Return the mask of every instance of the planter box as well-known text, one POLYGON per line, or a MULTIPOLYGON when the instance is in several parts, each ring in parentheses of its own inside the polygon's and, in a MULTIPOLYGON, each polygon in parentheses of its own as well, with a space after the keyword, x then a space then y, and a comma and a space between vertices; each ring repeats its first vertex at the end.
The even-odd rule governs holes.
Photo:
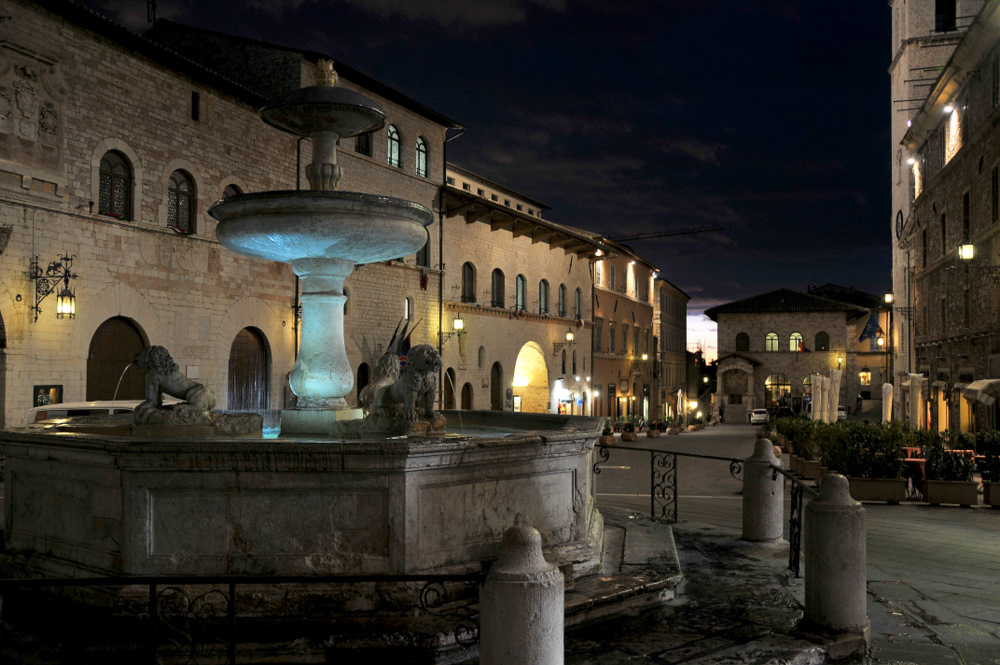
POLYGON ((992 507, 1000 507, 1000 483, 995 483, 991 481, 984 481, 983 484, 984 489, 983 500, 984 505, 988 505, 992 507))
POLYGON ((815 480, 819 478, 821 466, 819 460, 800 460, 799 465, 799 470, 798 474, 803 478, 809 480, 815 480))
POLYGON ((670 435, 679 435, 683 429, 679 427, 671 427, 667 429, 667 434, 670 435))
POLYGON ((637 439, 637 434, 634 432, 623 432, 621 435, 621 441, 635 442, 637 439))
POLYGON ((612 434, 610 435, 601 435, 598 439, 599 443, 603 445, 612 445, 616 443, 616 437, 612 434))
POLYGON ((647 438, 656 438, 660 437, 661 433, 658 429, 649 429, 646 433, 647 438))
POLYGON ((870 478, 860 478, 848 477, 851 496, 858 501, 882 501, 892 504, 897 504, 905 500, 907 483, 905 478, 890 479, 870 478))
POLYGON ((923 499, 932 505, 943 504, 956 504, 964 506, 978 505, 978 487, 976 481, 949 481, 924 479, 923 484, 923 499))

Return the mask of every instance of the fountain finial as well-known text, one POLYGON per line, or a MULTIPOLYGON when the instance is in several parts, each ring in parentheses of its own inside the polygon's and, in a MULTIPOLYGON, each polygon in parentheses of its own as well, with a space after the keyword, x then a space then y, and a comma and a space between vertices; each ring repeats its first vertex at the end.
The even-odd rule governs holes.
POLYGON ((321 60, 318 61, 318 80, 317 85, 327 86, 332 87, 336 85, 337 81, 337 73, 335 72, 332 60, 321 60))

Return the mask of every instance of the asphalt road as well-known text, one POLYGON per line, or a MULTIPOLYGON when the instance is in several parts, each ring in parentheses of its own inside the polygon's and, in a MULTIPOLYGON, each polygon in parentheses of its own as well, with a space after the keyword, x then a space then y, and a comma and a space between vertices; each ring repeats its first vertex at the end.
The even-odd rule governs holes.
MULTIPOLYGON (((866 503, 869 615, 872 627, 872 651, 868 663, 902 665, 1000 665, 1000 509, 935 506, 919 503, 892 505, 866 503)), ((703 523, 733 530, 737 538, 741 527, 741 482, 730 477, 728 462, 678 456, 678 488, 677 516, 680 523, 703 523)), ((650 453, 614 449, 596 480, 598 505, 614 505, 649 515, 650 453)), ((729 424, 652 440, 641 434, 635 443, 618 445, 742 459, 752 455, 757 427, 729 424)))

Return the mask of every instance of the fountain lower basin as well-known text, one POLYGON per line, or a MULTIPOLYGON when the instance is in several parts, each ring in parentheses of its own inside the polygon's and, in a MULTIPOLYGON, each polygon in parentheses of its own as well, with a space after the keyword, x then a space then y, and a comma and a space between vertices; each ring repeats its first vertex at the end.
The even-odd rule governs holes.
POLYGON ((549 559, 573 564, 574 576, 592 572, 599 564, 604 522, 594 504, 591 452, 599 430, 599 419, 489 412, 461 412, 462 422, 474 427, 503 428, 508 434, 478 438, 463 435, 385 440, 278 439, 274 440, 133 438, 95 433, 3 431, 0 438, 6 458, 6 539, 9 550, 31 550, 35 575, 233 575, 372 574, 478 570, 483 560, 496 556, 504 530, 515 524, 528 524, 540 529, 549 559))

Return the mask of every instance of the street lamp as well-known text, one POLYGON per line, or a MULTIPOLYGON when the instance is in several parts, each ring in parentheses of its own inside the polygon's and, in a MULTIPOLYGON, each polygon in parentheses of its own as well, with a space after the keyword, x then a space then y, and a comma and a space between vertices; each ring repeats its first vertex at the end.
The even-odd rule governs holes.
POLYGON ((838 370, 840 370, 842 365, 843 359, 842 354, 837 353, 839 354, 837 356, 838 370))

